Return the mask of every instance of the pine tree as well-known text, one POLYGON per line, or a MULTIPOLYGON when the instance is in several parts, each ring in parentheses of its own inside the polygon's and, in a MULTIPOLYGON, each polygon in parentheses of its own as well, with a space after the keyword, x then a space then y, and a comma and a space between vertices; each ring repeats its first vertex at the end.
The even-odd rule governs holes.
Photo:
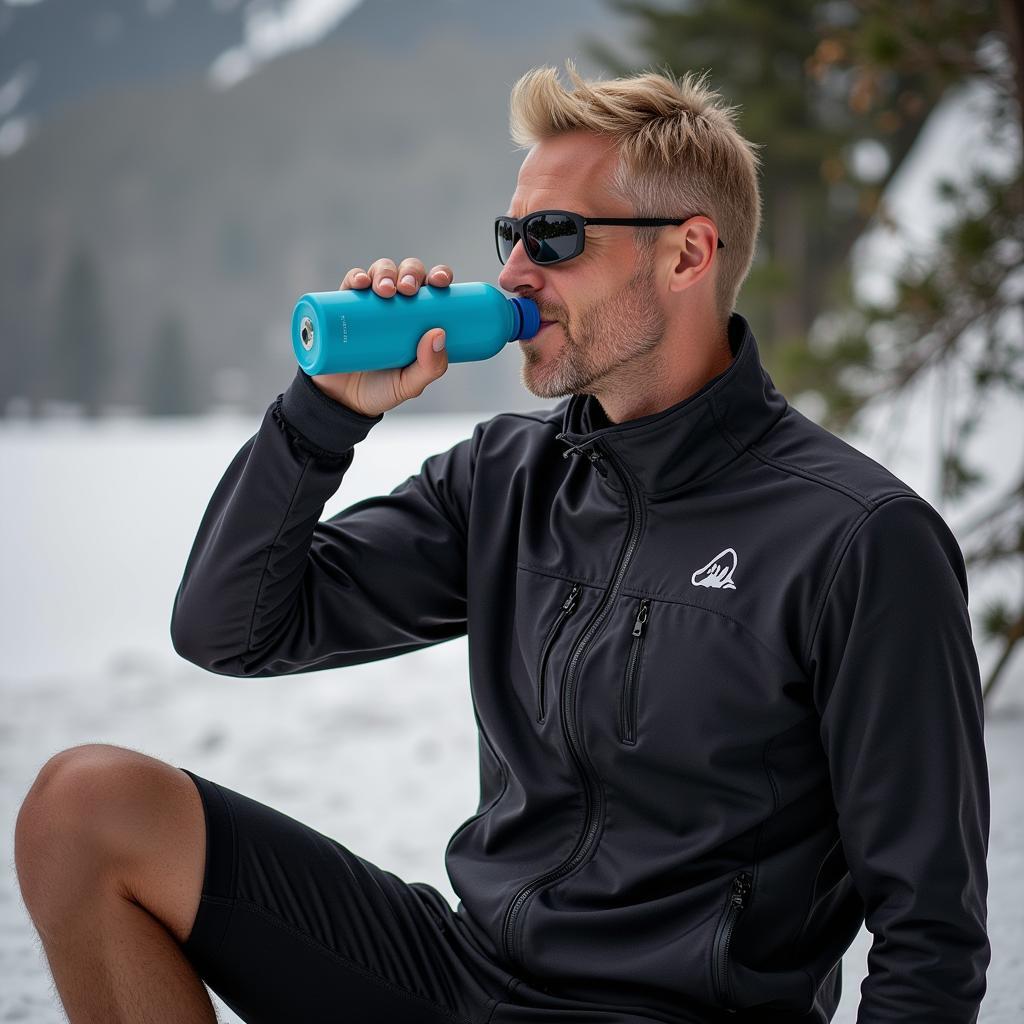
MULTIPOLYGON (((790 346, 784 354, 793 386, 812 387, 827 398, 830 425, 856 428, 867 408, 885 400, 898 418, 908 407, 907 397, 928 373, 937 376, 943 395, 936 459, 940 510, 953 509, 988 482, 984 472, 968 457, 967 446, 998 399, 1008 396, 1017 412, 1016 437, 1024 438, 1024 168, 1024 11, 1013 0, 900 4, 860 0, 857 20, 820 42, 818 76, 852 74, 852 91, 875 118, 898 116, 898 99, 890 90, 893 77, 917 76, 930 96, 972 84, 985 98, 986 145, 1010 157, 1008 169, 994 174, 974 152, 956 153, 958 164, 971 170, 963 182, 944 175, 936 185, 944 225, 926 251, 912 251, 895 273, 893 301, 875 304, 850 293, 836 308, 838 330, 818 348, 790 346)), ((1015 569, 1024 584, 1024 467, 1011 485, 956 530, 968 568, 974 574, 995 572, 1004 580, 1015 569)), ((1014 595, 989 603, 981 613, 981 634, 998 648, 983 687, 988 699, 1024 637, 1024 585, 1014 595)), ((896 230, 902 228, 883 210, 883 221, 896 230)))
POLYGON ((69 259, 59 291, 57 301, 56 331, 52 344, 53 358, 51 369, 55 397, 80 404, 87 416, 96 417, 99 413, 102 399, 108 392, 109 359, 110 343, 99 271, 90 247, 81 243, 69 259))
POLYGON ((198 411, 197 385, 192 368, 184 323, 179 315, 168 312, 163 315, 158 326, 147 367, 145 390, 146 411, 153 416, 176 416, 193 414, 198 411))

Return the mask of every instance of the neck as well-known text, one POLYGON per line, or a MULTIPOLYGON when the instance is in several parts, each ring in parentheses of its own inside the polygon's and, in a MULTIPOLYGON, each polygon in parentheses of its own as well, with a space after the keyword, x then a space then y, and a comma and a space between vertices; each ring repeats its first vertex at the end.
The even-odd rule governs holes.
POLYGON ((701 340, 694 339, 678 344, 661 345, 642 365, 632 364, 620 368, 629 374, 628 378, 621 378, 612 385, 602 387, 592 392, 610 423, 616 424, 654 414, 679 403, 698 391, 709 381, 727 369, 734 360, 726 333, 701 340))

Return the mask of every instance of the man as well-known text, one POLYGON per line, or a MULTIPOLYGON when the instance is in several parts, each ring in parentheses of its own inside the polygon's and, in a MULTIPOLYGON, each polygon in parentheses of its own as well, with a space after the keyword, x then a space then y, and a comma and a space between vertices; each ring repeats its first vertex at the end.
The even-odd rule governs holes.
MULTIPOLYGON (((495 415, 392 491, 318 520, 373 425, 448 369, 434 329, 419 338, 416 361, 403 369, 295 378, 227 469, 206 510, 175 601, 171 637, 182 656, 218 674, 258 677, 336 668, 397 655, 469 633, 472 696, 480 733, 480 806, 448 842, 445 861, 460 903, 454 912, 435 888, 386 873, 340 843, 208 779, 127 750, 93 745, 59 753, 42 770, 18 818, 17 858, 22 887, 72 1021, 213 1020, 200 977, 247 1021, 827 1022, 838 1004, 841 957, 865 919, 874 936, 858 1021, 974 1022, 990 954, 986 931, 988 796, 980 690, 961 551, 939 514, 896 476, 792 409, 764 371, 750 325, 732 306, 753 254, 760 214, 755 155, 709 90, 654 74, 586 84, 569 64, 576 90, 563 91, 550 68, 530 72, 513 89, 513 136, 530 144, 508 212, 495 223, 502 287, 536 300, 547 325, 521 347, 528 390, 562 401, 545 412, 495 415)), ((389 296, 452 282, 449 266, 380 259, 341 282, 389 296)))

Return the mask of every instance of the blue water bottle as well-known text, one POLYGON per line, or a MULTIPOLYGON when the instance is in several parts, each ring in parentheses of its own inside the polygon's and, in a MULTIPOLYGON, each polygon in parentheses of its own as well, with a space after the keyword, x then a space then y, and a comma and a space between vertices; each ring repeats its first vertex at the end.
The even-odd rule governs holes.
POLYGON ((405 367, 415 361, 418 340, 431 328, 444 328, 449 362, 480 360, 496 355, 509 342, 533 338, 541 327, 538 305, 529 298, 507 297, 497 288, 484 282, 465 282, 442 287, 425 284, 413 295, 380 296, 370 288, 307 293, 299 299, 293 311, 291 325, 293 348, 300 367, 309 375, 405 367))

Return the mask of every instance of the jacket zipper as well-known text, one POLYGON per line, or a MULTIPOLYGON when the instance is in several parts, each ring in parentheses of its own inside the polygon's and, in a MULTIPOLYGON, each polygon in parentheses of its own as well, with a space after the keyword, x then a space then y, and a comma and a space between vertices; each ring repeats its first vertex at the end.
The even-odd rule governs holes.
POLYGON ((728 961, 731 938, 737 918, 745 906, 752 882, 752 876, 746 872, 742 872, 734 878, 726 907, 724 919, 718 933, 714 957, 716 996, 726 1009, 733 1009, 730 1004, 731 998, 728 988, 728 961))
POLYGON ((583 633, 574 646, 563 673, 562 699, 560 705, 562 725, 568 748, 582 780, 586 804, 584 827, 573 851, 563 863, 522 886, 512 899, 506 912, 502 934, 503 950, 508 961, 519 960, 515 951, 516 929, 526 903, 537 890, 572 872, 587 856, 595 840, 603 814, 602 802, 603 796, 591 763, 580 740, 575 715, 574 701, 577 666, 581 663, 585 649, 600 627, 625 574, 635 549, 642 527, 642 507, 637 490, 633 487, 629 473, 611 452, 597 450, 584 452, 603 477, 608 472, 600 463, 607 457, 616 467, 617 473, 629 497, 630 507, 630 524, 628 533, 611 586, 602 599, 583 633))
POLYGON ((545 699, 544 688, 546 667, 549 653, 562 624, 572 613, 576 607, 577 598, 581 590, 581 584, 574 583, 568 596, 562 605, 558 615, 548 633, 541 655, 538 676, 538 684, 537 723, 543 723, 545 714, 545 699))
POLYGON ((649 613, 650 599, 642 599, 632 630, 632 639, 620 701, 620 738, 623 743, 635 744, 636 738, 637 698, 636 694, 642 644, 649 613))

